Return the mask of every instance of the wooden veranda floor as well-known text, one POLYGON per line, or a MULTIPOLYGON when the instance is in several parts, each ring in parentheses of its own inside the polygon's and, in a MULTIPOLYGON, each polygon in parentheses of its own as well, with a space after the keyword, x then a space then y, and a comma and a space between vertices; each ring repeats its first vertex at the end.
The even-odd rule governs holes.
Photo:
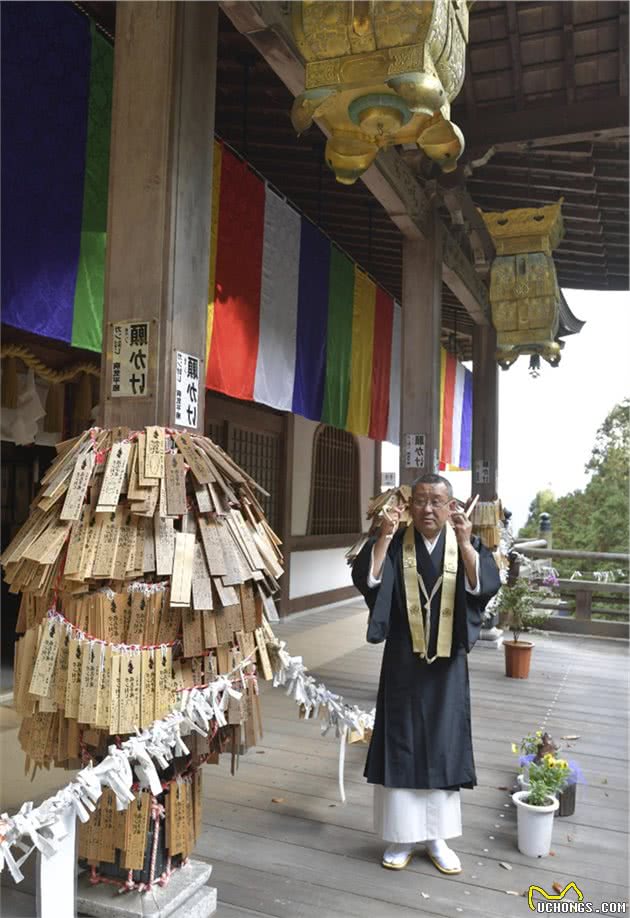
MULTIPOLYGON (((628 660, 626 643, 583 637, 537 635, 533 671, 528 681, 505 679, 502 652, 480 647, 470 654, 474 746, 479 786, 473 791, 462 791, 464 835, 451 843, 462 859, 463 873, 455 878, 441 875, 420 853, 403 872, 385 871, 380 865, 382 845, 372 831, 371 790, 362 777, 365 746, 349 746, 346 765, 346 805, 340 803, 337 786, 337 740, 319 737, 319 723, 298 721, 296 704, 267 683, 262 687, 265 734, 261 745, 242 758, 237 776, 230 777, 227 764, 204 769, 204 832, 195 854, 215 865, 211 881, 218 889, 218 917, 263 916, 314 918, 355 915, 367 918, 403 918, 410 915, 508 917, 530 915, 526 898, 507 895, 508 890, 522 894, 533 883, 551 892, 554 882, 563 888, 573 880, 596 908, 604 901, 628 901, 628 660), (554 737, 580 735, 566 754, 580 762, 589 784, 579 787, 575 816, 555 820, 552 857, 535 862, 520 854, 516 846, 516 812, 508 794, 517 770, 510 743, 539 726, 548 714, 546 725, 554 737)), ((382 647, 364 644, 366 609, 358 603, 299 616, 274 628, 293 654, 302 654, 312 673, 351 702, 370 709, 375 701, 382 647)))

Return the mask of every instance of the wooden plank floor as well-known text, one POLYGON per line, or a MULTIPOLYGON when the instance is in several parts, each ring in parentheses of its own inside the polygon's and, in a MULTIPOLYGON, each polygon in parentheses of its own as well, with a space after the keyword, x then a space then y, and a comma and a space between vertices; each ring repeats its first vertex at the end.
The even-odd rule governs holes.
MULTIPOLYGON (((383 871, 380 862, 383 844, 372 832, 372 792, 362 776, 366 747, 358 744, 348 748, 346 768, 347 804, 340 804, 337 787, 338 744, 334 737, 320 738, 318 723, 299 721, 295 703, 267 683, 262 687, 265 734, 262 744, 242 758, 236 777, 228 775, 228 762, 204 768, 204 831, 195 855, 214 864, 211 882, 218 887, 219 917, 274 916, 281 918, 332 918, 353 915, 369 918, 403 918, 410 915, 504 917, 531 915, 525 898, 507 895, 507 889, 522 893, 533 883, 551 892, 553 883, 577 882, 586 900, 599 907, 602 901, 626 901, 628 896, 628 684, 627 643, 554 634, 537 636, 532 672, 528 681, 507 680, 503 672, 503 652, 477 647, 470 656, 474 747, 479 786, 462 794, 464 835, 451 843, 462 859, 463 873, 456 877, 441 876, 420 851, 404 872, 383 871), (516 813, 508 792, 517 771, 510 743, 542 724, 546 717, 546 726, 557 739, 566 734, 580 735, 564 753, 580 762, 589 784, 579 787, 575 816, 555 819, 552 857, 535 861, 520 855, 516 846, 516 813)), ((382 647, 365 644, 366 611, 359 602, 300 615, 274 628, 293 654, 302 654, 312 673, 348 700, 370 710, 375 702, 382 647)))

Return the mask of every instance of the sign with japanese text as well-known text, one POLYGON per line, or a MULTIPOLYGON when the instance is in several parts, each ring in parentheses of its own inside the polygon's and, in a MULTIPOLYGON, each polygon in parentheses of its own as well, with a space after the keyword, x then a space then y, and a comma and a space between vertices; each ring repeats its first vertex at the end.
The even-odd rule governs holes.
POLYGON ((488 460, 477 460, 475 464, 475 484, 484 484, 490 482, 490 464, 488 460))
POLYGON ((148 393, 149 359, 149 344, 150 322, 113 322, 112 329, 112 364, 111 397, 146 397, 148 393))
POLYGON ((197 430, 199 417, 200 377, 200 359, 192 355, 177 351, 176 356, 175 418, 175 424, 197 430))
POLYGON ((425 455, 426 435, 418 433, 416 434, 405 434, 405 468, 409 469, 414 468, 423 469, 425 466, 425 455))

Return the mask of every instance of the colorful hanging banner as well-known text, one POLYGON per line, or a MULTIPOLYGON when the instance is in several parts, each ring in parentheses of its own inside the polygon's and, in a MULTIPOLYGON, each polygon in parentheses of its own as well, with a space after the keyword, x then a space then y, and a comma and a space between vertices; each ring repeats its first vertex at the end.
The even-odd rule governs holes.
MULTIPOLYGON (((225 147, 220 154, 222 175, 218 202, 213 198, 218 236, 216 261, 211 257, 211 275, 215 271, 214 308, 210 308, 208 386, 236 398, 247 399, 327 423, 358 435, 400 444, 401 357, 401 307, 309 221, 298 213, 225 147), (238 200, 247 202, 247 216, 238 200)), ((472 376, 453 356, 443 351, 440 393, 440 464, 443 469, 469 468, 472 415, 472 376)))
POLYGON ((254 398, 256 402, 287 411, 292 411, 295 364, 301 228, 301 216, 280 197, 267 186, 265 192, 265 206, 259 341, 255 380, 254 398))
POLYGON ((333 245, 331 251, 328 299, 327 354, 325 395, 322 422, 344 429, 347 415, 350 381, 353 316, 354 272, 354 263, 333 245))
POLYGON ((113 66, 113 49, 82 13, 66 4, 47 2, 32 4, 4 4, 2 11, 2 232, 3 238, 2 321, 23 330, 100 352, 102 337, 103 289, 113 66), (54 35, 54 54, 50 51, 54 35))
POLYGON ((298 315, 296 346, 295 372, 292 408, 293 412, 310 419, 320 421, 322 414, 326 366, 327 321, 328 315, 328 289, 330 265, 330 241, 320 230, 306 218, 302 216, 299 271, 298 315))
POLYGON ((381 288, 377 287, 376 292, 373 353, 372 362, 372 384, 370 418, 369 437, 376 440, 385 440, 387 436, 389 405, 392 348, 393 316, 394 302, 381 288))
POLYGON ((208 308, 207 313, 205 363, 207 376, 207 367, 213 328, 216 287, 216 265, 218 234, 221 169, 222 164, 223 146, 215 139, 213 147, 213 163, 211 213, 208 295, 208 308))
POLYGON ((215 291, 212 330, 206 380, 207 387, 240 399, 253 400, 258 347, 265 202, 265 186, 243 161, 224 153, 221 168, 215 291))
POLYGON ((402 311, 399 304, 394 303, 393 308, 391 355, 390 370, 389 397, 389 405, 386 441, 396 445, 400 444, 401 385, 402 361, 402 311))
POLYGON ((456 357, 442 349, 441 356, 441 380, 440 469, 445 470, 464 470, 470 468, 472 429, 472 373, 457 361, 456 357))
POLYGON ((346 429, 357 435, 367 436, 370 424, 372 358, 373 354, 375 307, 376 295, 376 284, 355 265, 355 278, 353 311, 350 393, 346 429))

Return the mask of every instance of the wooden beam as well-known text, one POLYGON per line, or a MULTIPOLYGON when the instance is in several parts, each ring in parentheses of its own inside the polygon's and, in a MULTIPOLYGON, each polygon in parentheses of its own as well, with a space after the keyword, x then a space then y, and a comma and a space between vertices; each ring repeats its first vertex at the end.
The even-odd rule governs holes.
POLYGON ((559 194, 572 193, 578 196, 583 195, 594 195, 597 191, 597 182, 592 178, 570 178, 559 175, 547 179, 530 174, 525 170, 525 175, 496 174, 486 177, 476 173, 467 180, 473 191, 480 186, 498 188, 505 186, 512 188, 524 188, 533 192, 537 189, 553 192, 559 194))
POLYGON ((442 274, 443 280, 464 307, 476 325, 490 325, 490 307, 488 290, 459 244, 451 232, 443 227, 443 255, 442 274))
POLYGON ((495 245, 485 223, 465 186, 466 177, 463 168, 460 164, 455 172, 445 175, 441 175, 438 181, 438 186, 453 223, 465 226, 472 250, 476 269, 485 277, 496 254, 495 245))
POLYGON ((430 224, 425 238, 405 239, 403 247, 402 357, 401 404, 400 484, 409 484, 421 474, 437 471, 440 443, 439 439, 440 343, 442 277, 442 225, 437 216, 436 210, 433 206, 428 218, 430 224), (422 438, 422 464, 408 464, 406 454, 407 437, 422 438))
POLYGON ((155 2, 128 2, 118 6, 115 54, 105 290, 102 421, 105 426, 181 425, 175 411, 177 351, 199 358, 198 422, 189 427, 203 427, 203 392, 210 226, 210 208, 214 119, 217 5, 203 2, 155 2), (144 373, 144 396, 118 396, 112 386, 114 357, 111 349, 115 324, 126 322, 146 323, 148 330, 148 355, 140 348, 133 350, 133 388, 140 389, 144 373))
POLYGON ((575 100, 575 91, 576 87, 575 78, 575 59, 574 36, 573 9, 573 2, 563 2, 562 7, 564 26, 565 75, 565 80, 567 96, 567 102, 572 105, 575 100))
MULTIPOLYGON (((432 220, 432 206, 428 196, 418 183, 412 171, 395 150, 391 149, 380 153, 376 161, 364 175, 364 182, 381 202, 394 222, 398 225, 406 238, 427 238, 432 220)), ((443 257, 442 276, 444 281, 457 297, 476 324, 488 324, 490 308, 487 289, 453 235, 448 228, 442 225, 443 247, 443 257)))
MULTIPOLYGON (((220 5, 237 29, 250 40, 294 96, 304 90, 304 66, 291 38, 288 17, 284 5, 273 0, 262 4, 244 0, 221 0, 220 5)), ((362 175, 362 180, 406 238, 415 239, 427 238, 432 226, 431 203, 412 171, 394 148, 380 152, 375 163, 362 175)), ((487 289, 476 273, 473 266, 447 228, 443 226, 445 261, 443 272, 444 281, 456 294, 475 322, 488 323, 489 305, 487 289)))
POLYGON ((629 33, 628 10, 627 5, 620 5, 619 26, 619 49, 618 53, 619 67, 619 95, 627 100, 629 91, 628 82, 629 33))
POLYGON ((477 326, 473 330, 472 350, 473 364, 473 410, 471 467, 472 471, 472 493, 479 493, 481 500, 489 501, 497 498, 498 480, 498 429, 499 419, 498 386, 498 367, 495 356, 496 346, 496 333, 493 327, 482 328, 477 326))
POLYGON ((505 2, 505 8, 507 19, 507 25, 510 44, 513 85, 513 93, 518 108, 522 108, 523 98, 523 88, 522 73, 521 54, 518 19, 517 4, 513 2, 505 2))
POLYGON ((473 119, 458 122, 464 134, 469 150, 485 150, 492 146, 498 151, 520 151, 542 146, 556 146, 560 144, 627 136, 628 132, 627 98, 613 97, 585 100, 569 105, 546 106, 540 105, 517 110, 496 112, 479 109, 473 119))

